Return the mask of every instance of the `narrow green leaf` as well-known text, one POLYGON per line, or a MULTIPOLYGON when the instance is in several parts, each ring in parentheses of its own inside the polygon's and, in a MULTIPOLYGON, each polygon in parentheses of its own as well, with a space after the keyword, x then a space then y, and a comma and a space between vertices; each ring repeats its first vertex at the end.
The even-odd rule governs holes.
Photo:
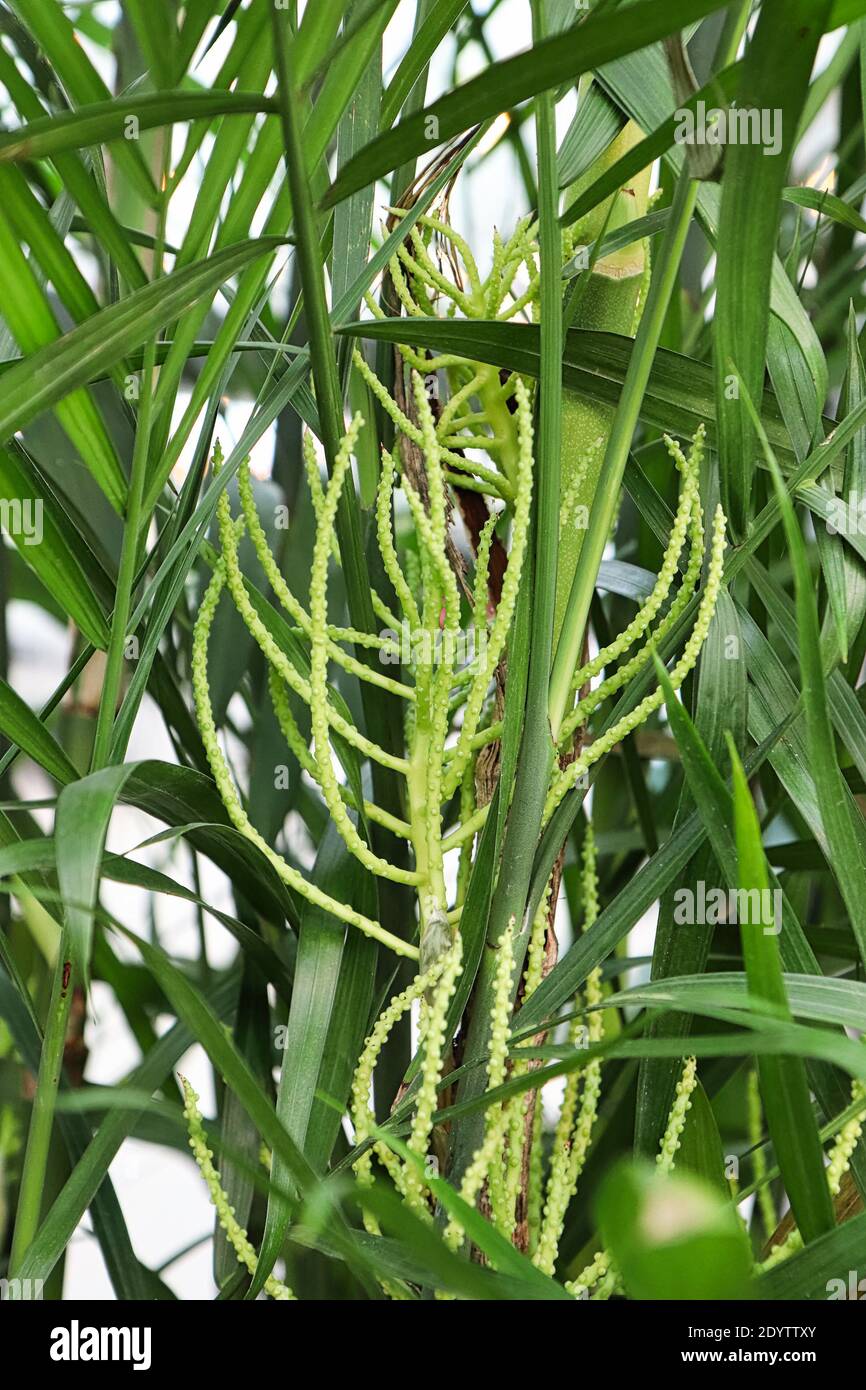
POLYGON ((101 311, 54 342, 23 359, 0 377, 0 440, 5 440, 78 387, 86 384, 121 360, 128 349, 140 346, 157 330, 203 297, 213 292, 243 266, 285 244, 283 238, 263 238, 230 248, 132 293, 125 299, 101 311))
POLYGON ((467 6, 468 0, 439 0, 431 9, 415 34, 383 95, 380 123, 383 129, 390 128, 400 111, 415 83, 429 62, 431 57, 467 6))
POLYGON ((136 769, 134 763, 102 770, 64 787, 58 799, 55 830, 55 839, 58 880, 66 905, 66 922, 73 962, 86 986, 89 980, 94 924, 94 910, 97 899, 106 834, 115 803, 130 774, 136 769))
POLYGON ((22 559, 40 579, 47 590, 95 647, 104 649, 108 640, 108 628, 104 614, 85 572, 67 541, 69 530, 65 517, 55 509, 53 498, 45 493, 25 469, 24 460, 0 445, 0 483, 8 514, 14 521, 16 505, 21 508, 20 516, 27 525, 10 524, 11 535, 22 559))
POLYGON ((50 774, 57 781, 62 785, 75 782, 79 774, 65 752, 30 708, 5 681, 0 680, 0 731, 50 774))
MULTIPOLYGON (((779 1056, 758 1059, 761 1093, 770 1133, 788 1196, 803 1238, 807 1243, 831 1229, 835 1223, 832 1201, 824 1172, 823 1153, 813 1113, 804 1063, 798 1059, 779 1056)), ((763 1002, 768 1012, 783 1020, 791 1017, 781 966, 775 917, 770 902, 769 883, 758 818, 743 768, 732 742, 729 746, 732 761, 735 826, 741 890, 760 895, 761 910, 757 921, 740 921, 744 961, 751 994, 763 1002)))
POLYGON ((796 186, 786 188, 783 193, 784 200, 792 205, 808 208, 823 215, 840 224, 860 232, 866 232, 866 222, 856 209, 829 191, 820 191, 807 187, 796 186))
MULTIPOLYGON (((707 974, 698 974, 639 985, 606 997, 603 1007, 631 1007, 692 1009, 699 1014, 707 1005, 719 1009, 759 1008, 746 975, 738 971, 713 971, 707 974)), ((866 985, 855 980, 786 973, 782 977, 788 1008, 793 1015, 813 1021, 836 1024, 855 1029, 866 1011, 866 985)))
MULTIPOLYGON (((286 1029, 276 1107, 277 1119, 303 1152, 317 1084, 337 994, 346 937, 346 927, 312 904, 306 904, 301 919, 290 1010, 286 1029)), ((282 1161, 275 1158, 272 1168, 273 1187, 270 1194, 264 1236, 250 1296, 254 1297, 265 1281, 279 1255, 291 1215, 291 1206, 279 1195, 291 1181, 290 1171, 282 1161)), ((355 864, 332 823, 321 842, 312 879, 318 887, 339 899, 350 900, 355 877, 355 864)))
MULTIPOLYGON (((19 1270, 20 1278, 46 1279, 58 1261, 88 1208, 92 1208, 105 1180, 110 1166, 125 1139, 133 1132, 142 1111, 126 1108, 108 1113, 76 1162, 72 1172, 44 1218, 36 1236, 25 1255, 19 1270)), ((178 1022, 158 1040, 129 1078, 129 1088, 149 1096, 163 1083, 173 1067, 196 1040, 196 1035, 184 1022, 178 1022)), ((236 977, 230 976, 221 980, 208 996, 208 1001, 217 1018, 224 1019, 230 1012, 237 989, 236 977)))
POLYGON ((729 390, 732 360, 737 362, 747 391, 757 399, 763 383, 769 321, 770 277, 780 213, 780 202, 797 127, 819 43, 830 14, 831 0, 765 0, 745 56, 736 110, 748 119, 770 113, 773 121, 772 142, 748 140, 731 144, 726 148, 717 248, 714 360, 720 437, 720 468, 723 501, 734 539, 743 540, 748 521, 752 492, 754 438, 749 416, 729 390), (782 49, 787 57, 784 63, 776 61, 782 49))
MULTIPOLYGON (((705 425, 711 443, 717 438, 716 411, 709 365, 660 347, 651 363, 647 387, 639 405, 639 417, 649 426, 691 438, 701 422, 705 425)), ((540 331, 538 325, 470 320, 435 320, 412 320, 410 338, 413 344, 438 352, 453 352, 473 360, 489 362, 538 378, 540 357, 540 331)), ((635 347, 632 339, 589 329, 570 329, 566 335, 563 356, 563 385, 594 401, 612 404, 618 403, 635 347)), ((389 319, 342 325, 338 331, 372 340, 405 341, 407 334, 406 319, 389 319)), ((762 399, 762 420, 775 449, 783 456, 795 456, 778 404, 769 390, 762 399)), ((814 477, 820 471, 815 460, 814 477)))
POLYGON ((810 758, 822 819, 828 840, 833 846, 833 864, 862 960, 866 963, 866 863, 858 830, 862 830, 862 819, 849 800, 836 756, 835 741, 828 710, 815 596, 803 539, 789 495, 774 455, 763 432, 745 388, 741 387, 746 398, 746 404, 763 447, 772 475, 794 572, 800 652, 800 665, 810 758))
MULTIPOLYGON (((723 590, 719 595, 713 620, 702 652, 694 708, 696 725, 715 763, 722 765, 725 754, 724 730, 733 729, 738 747, 742 746, 746 731, 747 674, 737 613, 728 593, 723 590), (732 643, 736 658, 730 659, 732 643)), ((652 980, 662 981, 706 969, 714 928, 697 924, 685 930, 675 922, 674 911, 679 887, 689 889, 698 881, 710 881, 717 870, 711 847, 705 846, 661 897, 653 947, 652 980)), ((635 1151, 648 1158, 657 1152, 679 1075, 677 1064, 665 1060, 644 1063, 639 1070, 635 1127, 635 1151)), ((687 1036, 691 1022, 683 1013, 656 1017, 650 1023, 650 1036, 687 1036)), ((686 821, 696 805, 688 782, 685 778, 674 822, 675 831, 686 821)))
POLYGON ((104 143, 116 143, 120 151, 131 144, 127 131, 152 129, 182 121, 256 113, 276 114, 279 108, 276 99, 254 92, 176 90, 171 92, 130 94, 81 106, 75 110, 37 119, 18 129, 0 134, 0 161, 26 162, 104 143))

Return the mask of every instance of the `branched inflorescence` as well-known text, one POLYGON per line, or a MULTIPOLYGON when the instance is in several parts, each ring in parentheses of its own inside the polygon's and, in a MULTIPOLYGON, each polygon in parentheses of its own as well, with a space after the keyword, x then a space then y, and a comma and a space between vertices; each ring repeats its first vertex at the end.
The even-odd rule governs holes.
MULTIPOLYGON (((495 232, 491 271, 483 280, 469 245, 445 220, 429 216, 419 218, 390 264, 391 280, 408 320, 442 316, 451 317, 457 312, 467 319, 509 321, 535 312, 540 281, 537 266, 537 226, 531 217, 521 219, 507 243, 495 232), (453 274, 445 274, 439 262, 446 263, 453 274)), ((519 487, 521 441, 515 426, 513 411, 520 376, 449 353, 426 357, 406 343, 400 346, 404 359, 413 368, 429 376, 441 372, 448 382, 448 398, 440 407, 434 429, 448 479, 513 504, 519 487), (477 459, 480 451, 489 462, 477 459)), ((407 437, 418 443, 416 428, 358 353, 354 361, 386 412, 407 437)), ((382 316, 382 310, 370 295, 366 301, 374 315, 382 316)))
MULTIPOLYGON (((354 415, 324 483, 311 436, 304 440, 304 462, 317 526, 307 602, 287 585, 259 515, 248 465, 238 475, 239 516, 222 490, 217 512, 220 547, 195 625, 191 672, 199 726, 212 772, 232 825, 258 847, 291 891, 418 965, 417 977, 394 997, 373 1026, 356 1068, 351 1097, 357 1182, 370 1187, 376 1161, 404 1200, 424 1221, 434 1218, 428 1159, 441 1147, 436 1115, 453 1058, 453 998, 464 963, 460 922, 476 844, 491 802, 478 777, 479 753, 500 738, 505 661, 527 555, 533 490, 533 386, 519 374, 450 354, 427 357, 407 343, 393 396, 358 350, 353 364, 396 431, 393 447, 383 448, 372 523, 388 588, 370 593, 383 633, 362 633, 333 621, 331 568, 341 560, 335 541, 337 512, 365 420, 354 415), (252 823, 217 733, 208 684, 208 644, 218 603, 227 592, 264 657, 275 715, 287 744, 350 853, 371 874, 412 890, 418 915, 396 931, 322 891, 272 846, 252 823), (411 1011, 417 1023, 418 1055, 403 1091, 409 1159, 375 1126, 371 1102, 376 1064, 393 1028, 411 1011), (355 723, 332 678, 334 668, 386 692, 402 706, 406 756, 386 751, 355 723), (455 488, 483 493, 490 503, 471 540, 469 582, 456 558, 450 509, 455 488), (403 805, 387 810, 360 792, 371 783, 352 773, 366 762, 397 775, 403 805), (238 559, 241 535, 248 536, 283 618, 247 580, 238 559), (408 845, 410 862, 393 863, 374 847, 370 826, 382 826, 408 845), (507 555, 493 584, 493 546, 507 555)), ((552 879, 539 905, 524 961, 513 922, 498 941, 497 972, 489 1021, 488 1090, 522 1080, 487 1108, 482 1141, 461 1176, 459 1192, 468 1204, 479 1202, 504 1237, 522 1243, 540 1270, 553 1274, 567 1214, 591 1145, 602 1091, 603 991, 599 970, 591 971, 577 1000, 568 1044, 590 1049, 584 1066, 569 1075, 551 1147, 545 1149, 540 1096, 531 1086, 532 1060, 510 1041, 515 992, 523 1003, 542 981, 556 885, 552 879)), ((573 672, 570 705, 561 724, 541 830, 575 783, 663 705, 660 687, 629 700, 632 687, 651 673, 652 651, 675 651, 669 678, 677 689, 694 667, 711 623, 722 581, 726 520, 717 509, 706 546, 699 482, 704 439, 700 428, 688 453, 665 439, 680 479, 679 501, 656 583, 625 630, 573 672)), ((440 314, 504 320, 537 314, 537 228, 526 218, 507 242, 496 236, 490 273, 483 279, 469 248, 444 219, 419 217, 390 266, 390 281, 406 316, 407 340, 414 321, 440 314)), ((249 1265, 247 1238, 232 1227, 188 1094, 187 1103, 196 1154, 240 1260, 249 1265)), ((687 1063, 659 1158, 664 1166, 673 1162, 695 1078, 693 1062, 687 1063)), ((591 931, 599 908, 595 842, 587 825, 583 871, 584 929, 591 931)), ((603 1252, 570 1286, 580 1295, 606 1296, 618 1276, 603 1252)), ((444 1238, 456 1250, 466 1237, 458 1219, 449 1221, 444 1238)), ((600 442, 586 438, 587 458, 600 442)))

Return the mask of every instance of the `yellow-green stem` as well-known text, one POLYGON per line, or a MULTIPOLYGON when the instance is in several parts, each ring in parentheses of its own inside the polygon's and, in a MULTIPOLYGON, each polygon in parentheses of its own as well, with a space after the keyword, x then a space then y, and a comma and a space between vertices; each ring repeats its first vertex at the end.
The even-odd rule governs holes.
POLYGON ((38 1229, 45 1175, 53 1125, 57 1091, 59 1086, 74 980, 68 949, 68 937, 64 929, 60 944, 40 1057, 39 1069, 24 1160, 10 1262, 10 1274, 14 1277, 38 1229))

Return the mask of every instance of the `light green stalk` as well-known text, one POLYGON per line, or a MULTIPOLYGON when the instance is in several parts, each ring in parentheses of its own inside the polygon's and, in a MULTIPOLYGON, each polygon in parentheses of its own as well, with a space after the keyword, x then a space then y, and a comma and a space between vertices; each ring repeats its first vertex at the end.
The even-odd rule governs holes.
MULTIPOLYGON (((474 1202, 483 1185, 487 1181, 494 1213, 504 1208, 503 1165, 502 1145, 508 1124, 508 1106, 497 1102, 486 1111, 483 1143, 463 1177, 459 1194, 469 1203, 474 1202)), ((490 1049, 486 1069, 488 1089, 493 1089, 502 1084, 506 1076, 507 1049, 511 1012, 511 989, 514 960, 513 940, 514 922, 508 925, 499 942, 494 995, 490 1020, 490 1049)), ((445 1230, 445 1241, 456 1249, 463 1240, 463 1228, 457 1218, 451 1218, 445 1230)))
MULTIPOLYGON (((656 1159, 657 1166, 664 1173, 669 1173, 673 1170, 691 1102, 691 1098, 697 1084, 697 1066, 695 1057, 690 1057, 686 1060, 669 1114, 656 1159)), ((595 1300, 607 1299, 619 1287, 619 1277, 607 1250, 597 1252, 591 1263, 574 1279, 566 1282, 565 1287, 576 1299, 591 1298, 595 1300)))
MULTIPOLYGON (((207 1186, 221 1226, 240 1263, 244 1265, 250 1275, 254 1275, 257 1267, 257 1255, 245 1229, 240 1225, 221 1182, 220 1175, 213 1163, 213 1154, 208 1145, 198 1104, 199 1097, 185 1077, 180 1077, 185 1099, 184 1116, 187 1122, 190 1147, 207 1186)), ((264 1289, 269 1296, 278 1301, 294 1301, 296 1297, 289 1286, 272 1275, 265 1280, 264 1289)))
POLYGON ((747 1107, 749 1140, 754 1149, 753 1169, 755 1181, 757 1185, 757 1203, 761 1216, 765 1240, 771 1239, 777 1223, 775 1207, 769 1185, 763 1181, 767 1171, 766 1156, 761 1146, 763 1137, 762 1108, 757 1070, 753 1068, 749 1071, 747 1083, 747 1107))
MULTIPOLYGON (((533 1260, 545 1273, 553 1274, 568 1206, 577 1189, 578 1181, 587 1157, 597 1113, 601 1087, 601 1059, 592 1059, 582 1072, 576 1072, 568 1076, 559 1120, 554 1137, 550 1171, 540 1233, 533 1260), (583 1091, 579 1111, 577 1105, 582 1080, 583 1091)), ((583 1004, 590 1011, 585 1025, 580 1014, 572 1022, 569 1040, 573 1046, 583 1039, 588 1047, 600 1043, 604 1030, 604 1020, 600 1007, 603 995, 600 969, 596 967, 586 979, 583 1004)), ((591 928, 598 916, 598 882, 594 835, 590 824, 586 827, 582 879, 584 910, 583 932, 591 928)), ((574 1006, 580 1008, 579 997, 574 1006)))
MULTIPOLYGON (((374 1072, 379 1056, 393 1029, 407 1011, 441 975, 445 960, 443 955, 430 971, 421 973, 401 992, 393 998, 380 1016, 365 1043, 354 1074, 351 1097, 351 1110, 356 1144, 361 1146, 368 1137, 375 1122, 375 1117, 370 1106, 370 1096, 374 1072)), ((373 1180, 372 1157, 374 1153, 397 1183, 400 1175, 400 1160, 388 1145, 379 1141, 359 1156, 353 1168, 360 1186, 370 1186, 373 1180)), ((378 1225, 369 1214, 365 1213, 365 1223, 372 1234, 378 1234, 378 1225)))
MULTIPOLYGON (((54 1118, 56 1098, 61 1076, 68 1021, 74 985, 68 935, 64 928, 61 938, 46 1021, 33 1104, 24 1157, 9 1266, 10 1275, 14 1277, 38 1229, 41 1210, 43 1188, 54 1118)), ((12 1296, 16 1296, 15 1286, 11 1284, 12 1296)))
MULTIPOLYGON (((425 1014, 422 1027, 422 1044, 424 1053, 413 1121, 408 1144, 410 1151, 422 1158, 426 1157, 430 1144, 433 1116, 437 1107, 438 1091, 443 1071, 447 1043, 446 1024, 448 1009, 462 966, 462 944, 459 934, 445 957, 440 976, 432 992, 432 998, 423 1008, 425 1014)), ((410 1162, 403 1167, 401 1186, 408 1203, 426 1217, 431 1216, 426 1200, 427 1187, 417 1165, 410 1162)))

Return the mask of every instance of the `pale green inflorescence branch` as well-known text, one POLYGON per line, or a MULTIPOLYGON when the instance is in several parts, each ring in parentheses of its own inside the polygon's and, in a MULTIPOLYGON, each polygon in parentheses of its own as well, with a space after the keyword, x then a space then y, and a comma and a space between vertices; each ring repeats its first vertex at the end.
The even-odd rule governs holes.
MULTIPOLYGON (((445 1059, 447 1011, 462 967, 462 944, 459 934, 445 957, 441 972, 429 1000, 422 1003, 422 1021, 421 1032, 424 1054, 413 1122, 407 1148, 423 1159, 427 1155, 445 1059)), ((416 1164, 406 1163, 400 1185, 409 1204, 427 1216, 428 1211, 424 1181, 416 1164)))
POLYGON ((776 1212, 770 1187, 765 1181, 767 1166, 766 1155, 761 1145, 763 1116, 757 1069, 753 1067, 749 1073, 747 1085, 747 1112, 749 1143, 754 1153, 753 1168, 755 1179, 758 1185, 757 1202, 763 1224, 765 1240, 770 1240, 776 1225, 776 1212))
POLYGON ((487 691, 498 661, 504 649, 513 618, 528 537, 532 488, 532 432, 528 394, 522 381, 517 378, 515 393, 517 405, 517 418, 520 423, 517 468, 517 486, 510 556, 497 613, 487 638, 484 661, 469 691, 456 752, 450 761, 444 783, 444 793, 447 798, 456 790, 470 756, 472 740, 477 731, 487 691))
MULTIPOLYGON (((864 1115, 866 1108, 866 1085, 856 1077, 851 1084, 851 1104, 859 1107, 858 1112, 844 1124, 837 1134, 829 1155, 826 1170, 826 1177, 831 1197, 837 1198, 840 1193, 844 1176, 850 1169, 851 1159, 863 1133, 864 1115)), ((803 1239, 799 1229, 796 1225, 784 1240, 774 1246, 765 1260, 757 1266, 758 1272, 766 1272, 803 1248, 803 1239)))
MULTIPOLYGON (((601 1088, 601 1060, 596 1058, 591 1060, 583 1071, 572 1073, 567 1080, 559 1121, 555 1132, 541 1228, 533 1258, 536 1265, 548 1274, 553 1274, 568 1205, 575 1193, 587 1155, 596 1118, 601 1088)), ((582 1041, 589 1047, 601 1042, 603 1029, 601 972, 597 966, 587 977, 582 1002, 589 1011, 586 1025, 578 1015, 572 1022, 568 1039, 573 1046, 582 1041)), ((591 825, 587 825, 584 847, 583 873, 584 931, 591 929, 598 915, 598 884, 594 835, 591 825)))
MULTIPOLYGON (((184 1112, 189 1135, 189 1144, 206 1184, 220 1223, 240 1263, 245 1266, 250 1275, 254 1275, 257 1265, 257 1256, 245 1230, 238 1221, 221 1182, 220 1175, 213 1163, 213 1154, 208 1145, 198 1104, 199 1097, 185 1077, 180 1076, 185 1101, 184 1112)), ((293 1301, 295 1296, 290 1287, 271 1274, 264 1282, 265 1293, 279 1301, 293 1301)))
MULTIPOLYGON (((665 703, 661 686, 654 691, 583 750, 576 760, 556 774, 548 798, 544 814, 547 821, 570 788, 594 765, 665 703)), ((693 629, 670 673, 670 682, 676 692, 695 665, 707 636, 722 585, 726 522, 722 508, 718 507, 714 516, 710 558, 706 584, 702 594, 693 629)), ((641 658, 644 665, 649 656, 649 652, 641 658)))
POLYGON ((657 1166, 665 1173, 672 1171, 681 1142, 688 1112, 691 1107, 691 1098, 697 1083, 697 1065, 695 1057, 688 1058, 681 1077, 677 1085, 666 1128, 656 1160, 657 1166))
POLYGON ((347 846, 366 867, 395 881, 414 885, 420 882, 419 873, 395 867, 373 853, 359 834, 343 803, 332 761, 327 707, 329 702, 327 672, 328 643, 327 634, 327 575, 331 541, 341 489, 362 420, 357 414, 339 448, 332 476, 321 509, 313 557, 310 587, 311 652, 310 707, 318 781, 332 820, 347 846))
MULTIPOLYGON (((827 1181, 832 1196, 837 1197, 840 1193, 843 1177, 850 1169, 850 1161, 862 1134, 863 1124, 863 1116, 862 1112, 847 1122, 839 1133, 832 1149, 827 1168, 827 1181)), ((866 1087, 862 1081, 854 1079, 851 1086, 852 1103, 862 1105, 866 1104, 866 1087)))
MULTIPOLYGON (((442 975, 446 958, 442 956, 429 971, 417 975, 410 985, 395 997, 379 1017, 370 1035, 366 1040, 352 1083, 351 1108, 356 1144, 363 1144, 370 1134, 374 1119, 370 1104, 370 1094, 377 1060, 392 1030, 403 1016, 442 975)), ((366 1149, 355 1162, 355 1171, 359 1182, 365 1187, 373 1182, 372 1157, 374 1152, 396 1180, 399 1176, 401 1167, 399 1159, 383 1141, 377 1141, 370 1149, 366 1149)), ((374 1234, 379 1231, 376 1223, 365 1213, 365 1222, 374 1234)))
MULTIPOLYGON (((351 1109, 356 1145, 362 1145, 369 1138, 374 1119, 370 1106, 370 1095, 376 1064, 390 1033, 401 1017, 416 1003, 421 1002, 420 1044, 424 1053, 413 1121, 407 1147, 422 1159, 427 1155, 439 1088, 446 1059, 446 1018, 449 1004, 461 969, 462 944, 458 934, 453 944, 428 971, 420 973, 411 984, 393 999, 381 1015, 366 1042, 353 1079, 351 1109)), ((384 1141, 378 1140, 360 1154, 353 1167, 361 1186, 369 1186, 373 1181, 372 1158, 376 1155, 408 1203, 426 1219, 430 1218, 427 1184, 414 1162, 403 1163, 384 1141)), ((378 1234, 378 1223, 365 1211, 365 1223, 372 1234, 378 1234)))
MULTIPOLYGON (((655 586, 633 619, 611 644, 600 650, 592 660, 578 670, 572 680, 572 688, 578 690, 626 652, 636 641, 650 633, 656 645, 672 627, 689 601, 698 578, 703 557, 703 516, 699 496, 699 471, 703 448, 704 428, 701 424, 687 460, 676 443, 665 435, 665 443, 683 477, 678 509, 655 586), (661 622, 653 630, 651 626, 671 592, 687 533, 691 535, 690 557, 679 591, 661 622)), ((650 658, 646 643, 631 659, 582 699, 563 723, 560 739, 562 745, 584 723, 599 704, 626 684, 650 658)))
MULTIPOLYGON (((238 476, 239 493, 247 532, 254 545, 258 559, 275 594, 282 605, 298 624, 304 636, 310 638, 312 634, 312 619, 289 589, 270 548, 255 504, 248 460, 241 466, 238 476)), ((350 629, 336 629, 326 624, 327 654, 330 659, 355 676, 410 701, 416 697, 413 688, 394 680, 355 658, 339 645, 339 641, 350 641, 356 644, 381 646, 381 639, 377 636, 360 633, 350 629)))
MULTIPOLYGON (((458 309, 468 319, 508 321, 536 307, 539 284, 537 264, 537 226, 531 217, 521 219, 507 243, 495 232, 492 267, 486 279, 482 280, 470 247, 445 220, 430 216, 419 218, 399 252, 389 262, 394 288, 409 318, 437 317, 438 305, 447 302, 446 317, 458 309), (453 274, 445 275, 435 261, 429 245, 435 242, 453 274), (460 285, 461 267, 470 285, 466 290, 460 285)), ((489 494, 514 503, 520 469, 520 442, 511 408, 520 378, 517 373, 501 373, 494 365, 471 361, 449 353, 426 358, 406 343, 400 346, 406 362, 423 373, 446 372, 450 391, 435 424, 446 464, 465 476, 458 479, 463 486, 479 482, 489 494), (493 470, 474 456, 481 450, 496 464, 493 470)), ((356 364, 397 426, 411 437, 411 425, 363 361, 356 357, 356 364)), ((377 317, 383 312, 370 296, 367 302, 377 317)))
MULTIPOLYGON (((488 1088, 492 1090, 502 1084, 505 1079, 511 1014, 511 986, 514 963, 513 922, 508 925, 499 942, 494 997, 491 1009, 491 1042, 487 1065, 488 1088)), ((508 1120, 508 1107, 498 1102, 488 1107, 485 1118, 485 1130, 483 1142, 463 1177, 460 1194, 466 1202, 473 1203, 486 1180, 489 1184, 494 1209, 504 1201, 501 1147, 508 1120)), ((454 1249, 459 1246, 463 1237, 462 1225, 453 1217, 446 1226, 445 1239, 454 1249)))
MULTIPOLYGON (((697 1066, 695 1057, 689 1057, 686 1061, 669 1114, 655 1163, 663 1173, 669 1173, 673 1170, 694 1091, 697 1084, 697 1066)), ((567 1281, 565 1287, 575 1298, 582 1299, 589 1297, 595 1300, 602 1300, 609 1297, 618 1288, 619 1280, 608 1251, 599 1251, 591 1263, 573 1280, 567 1281)))

